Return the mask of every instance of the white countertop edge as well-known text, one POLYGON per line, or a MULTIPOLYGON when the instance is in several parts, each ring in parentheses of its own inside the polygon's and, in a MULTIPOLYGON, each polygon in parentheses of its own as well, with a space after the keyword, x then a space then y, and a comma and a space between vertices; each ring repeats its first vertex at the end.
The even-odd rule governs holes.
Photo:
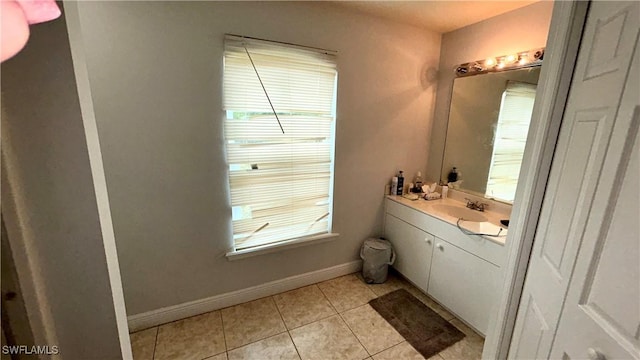
MULTIPOLYGON (((456 223, 458 219, 449 215, 434 211, 429 211, 430 206, 438 204, 459 206, 464 208, 465 204, 459 201, 451 199, 426 200, 422 199, 416 200, 410 200, 401 196, 393 195, 385 195, 388 199, 437 219, 445 222, 453 226, 457 226, 456 223)), ((506 227, 497 225, 491 222, 485 222, 495 228, 496 234, 501 228, 504 236, 497 237, 482 235, 477 235, 500 245, 505 245, 506 240, 506 236, 508 232, 506 227)), ((500 218, 504 218, 504 215, 489 211, 481 212, 495 222, 499 223, 500 218)), ((475 229, 468 227, 468 224, 461 223, 461 226, 466 230, 473 232, 477 232, 475 229)))

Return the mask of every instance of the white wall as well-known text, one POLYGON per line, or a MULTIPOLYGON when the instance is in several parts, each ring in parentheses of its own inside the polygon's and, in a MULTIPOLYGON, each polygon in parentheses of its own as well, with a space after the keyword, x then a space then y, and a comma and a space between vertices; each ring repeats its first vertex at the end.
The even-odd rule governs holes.
POLYGON ((428 134, 434 108, 435 88, 424 82, 423 72, 429 67, 438 67, 440 35, 417 28, 354 13, 328 4, 297 2, 115 2, 107 3, 81 2, 79 6, 91 87, 101 144, 128 313, 135 314, 231 291, 356 260, 362 240, 381 233, 384 186, 398 169, 402 169, 411 177, 427 164, 428 134), (222 126, 222 57, 224 32, 337 50, 339 78, 338 90, 334 211, 334 229, 342 235, 334 241, 230 262, 223 256, 231 247, 231 227, 222 126))
POLYGON ((439 180, 442 164, 453 83, 455 66, 462 63, 538 48, 545 46, 553 8, 553 1, 542 1, 448 33, 443 35, 439 67, 439 75, 434 119, 430 133, 430 144, 426 178, 433 181, 439 180))
POLYGON ((81 111, 64 15, 58 20, 32 27, 29 42, 22 52, 2 64, 2 213, 11 249, 36 345, 58 346, 63 359, 117 359, 131 354, 124 311, 119 314, 114 304, 118 295, 122 303, 122 295, 111 287, 110 277, 117 282, 117 270, 109 267, 101 229, 98 206, 90 164, 89 152, 81 111))

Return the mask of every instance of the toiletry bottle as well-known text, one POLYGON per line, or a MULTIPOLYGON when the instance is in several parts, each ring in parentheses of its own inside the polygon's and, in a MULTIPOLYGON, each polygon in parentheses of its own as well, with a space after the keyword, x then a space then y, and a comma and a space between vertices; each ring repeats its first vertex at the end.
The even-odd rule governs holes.
POLYGON ((443 185, 442 188, 442 199, 446 199, 448 197, 448 193, 449 187, 447 185, 443 185))
POLYGON ((453 168, 449 174, 448 175, 448 183, 452 183, 457 181, 458 179, 458 175, 456 167, 453 167, 453 168))
POLYGON ((404 181, 403 171, 399 171, 398 178, 398 183, 396 195, 403 195, 404 181))
POLYGON ((423 182, 420 171, 418 171, 414 182, 414 192, 419 193, 423 192, 422 191, 423 182))
POLYGON ((392 179, 391 187, 390 191, 390 195, 395 195, 397 194, 398 184, 398 177, 396 176, 395 175, 392 179))

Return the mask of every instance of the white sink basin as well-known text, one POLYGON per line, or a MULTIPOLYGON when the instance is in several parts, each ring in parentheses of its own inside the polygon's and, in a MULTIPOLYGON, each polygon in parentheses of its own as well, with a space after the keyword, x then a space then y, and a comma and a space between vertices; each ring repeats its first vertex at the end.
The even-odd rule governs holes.
POLYGON ((461 218, 466 221, 481 222, 485 222, 489 220, 484 216, 481 212, 461 207, 450 205, 434 205, 432 208, 434 211, 446 214, 455 218, 461 218))

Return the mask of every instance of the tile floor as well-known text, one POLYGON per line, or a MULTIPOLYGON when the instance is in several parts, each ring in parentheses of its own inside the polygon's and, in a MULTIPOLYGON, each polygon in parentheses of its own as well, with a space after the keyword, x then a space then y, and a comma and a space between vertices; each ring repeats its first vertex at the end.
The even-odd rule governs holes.
POLYGON ((484 340, 450 313, 401 277, 391 273, 385 284, 370 285, 363 282, 360 274, 351 274, 279 294, 136 332, 131 334, 134 360, 194 359, 220 360, 253 359, 259 360, 280 359, 304 360, 359 359, 376 360, 425 359, 368 304, 369 300, 400 288, 405 288, 427 305, 466 334, 464 339, 434 356, 428 360, 480 359, 484 340))

